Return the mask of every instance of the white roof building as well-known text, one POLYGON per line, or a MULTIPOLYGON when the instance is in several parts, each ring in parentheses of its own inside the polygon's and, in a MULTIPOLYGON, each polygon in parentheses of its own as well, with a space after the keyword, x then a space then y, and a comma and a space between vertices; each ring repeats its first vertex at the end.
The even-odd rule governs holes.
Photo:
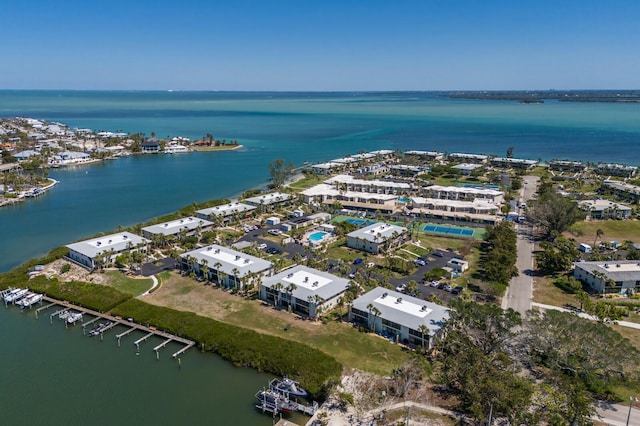
POLYGON ((150 239, 152 235, 158 235, 171 236, 176 235, 183 231, 187 233, 191 233, 199 229, 201 230, 205 230, 212 227, 213 222, 204 219, 192 217, 184 218, 153 225, 142 228, 143 236, 150 239))
POLYGON ((292 198, 292 195, 290 194, 278 192, 273 192, 275 193, 270 193, 248 198, 244 200, 247 203, 257 206, 272 206, 281 203, 286 202, 292 198))
POLYGON ((403 241, 408 232, 407 228, 387 223, 375 223, 347 234, 347 246, 359 250, 363 250, 370 253, 378 253, 382 251, 383 247, 392 245, 398 241, 403 241))
POLYGON ((114 234, 108 235, 66 245, 69 250, 68 257, 73 260, 92 269, 96 266, 96 257, 100 255, 111 254, 112 259, 119 254, 123 252, 133 250, 146 245, 151 242, 147 239, 128 232, 122 232, 114 234))
POLYGON ((184 269, 189 269, 200 275, 204 274, 203 266, 206 265, 209 269, 209 275, 207 279, 225 286, 229 288, 241 288, 245 284, 245 280, 249 274, 268 276, 273 272, 273 264, 269 261, 234 250, 220 245, 215 244, 201 248, 182 254, 182 265, 184 269))
POLYGON ((319 307, 326 309, 333 307, 337 302, 339 297, 349 288, 349 280, 321 271, 301 265, 297 265, 280 273, 264 279, 260 291, 260 298, 277 306, 291 307, 293 312, 306 316, 317 317, 319 307))
POLYGON ((599 293, 637 293, 640 289, 640 261, 636 260, 619 260, 615 261, 604 261, 578 262, 574 263, 574 278, 589 285, 595 291, 599 293))
POLYGON ((256 207, 252 205, 247 204, 238 202, 232 202, 234 203, 225 204, 203 209, 196 211, 198 217, 205 219, 214 216, 223 217, 227 217, 236 214, 245 214, 252 211, 256 209, 256 207))
POLYGON ((401 342, 419 346, 432 347, 434 338, 438 335, 440 330, 449 316, 449 309, 442 306, 381 287, 377 287, 354 301, 349 313, 349 319, 370 328, 387 337, 392 337, 401 342))

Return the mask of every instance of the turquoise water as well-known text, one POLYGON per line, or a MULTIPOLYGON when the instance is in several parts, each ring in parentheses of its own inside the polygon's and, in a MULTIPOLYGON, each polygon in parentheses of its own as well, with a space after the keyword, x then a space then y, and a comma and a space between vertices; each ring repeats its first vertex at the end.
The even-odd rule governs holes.
POLYGON ((399 196, 398 201, 403 203, 407 203, 411 201, 411 198, 404 197, 400 197, 399 196))
POLYGON ((328 233, 324 232, 318 231, 320 232, 316 232, 309 235, 309 240, 315 242, 322 241, 322 240, 327 234, 328 233))
MULTIPOLYGON (((145 221, 197 201, 232 196, 248 188, 267 183, 269 162, 280 157, 297 165, 380 148, 454 151, 503 155, 509 146, 515 146, 515 157, 617 162, 640 165, 640 104, 584 104, 552 102, 541 104, 520 104, 509 102, 450 100, 428 93, 279 93, 0 91, 0 117, 27 116, 65 123, 75 127, 197 138, 209 132, 219 139, 238 140, 245 147, 239 151, 179 155, 135 156, 91 166, 49 172, 61 183, 44 196, 13 207, 0 209, 0 271, 5 271, 30 258, 89 235, 145 221)), ((0 309, 4 345, 0 355, 0 382, 3 387, 0 414, 6 424, 168 424, 266 424, 272 420, 253 411, 253 394, 266 383, 266 377, 251 370, 234 368, 217 357, 189 352, 180 371, 168 359, 154 360, 152 351, 135 358, 131 347, 117 349, 114 343, 86 339, 79 333, 16 311, 0 309)))

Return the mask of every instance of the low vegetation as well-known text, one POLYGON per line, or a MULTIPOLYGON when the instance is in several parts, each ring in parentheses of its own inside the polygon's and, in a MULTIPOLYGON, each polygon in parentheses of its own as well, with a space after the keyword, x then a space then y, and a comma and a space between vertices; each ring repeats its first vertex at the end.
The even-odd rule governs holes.
POLYGON ((342 372, 342 365, 332 357, 320 351, 303 344, 273 336, 258 333, 252 330, 224 323, 189 312, 176 311, 171 309, 147 304, 139 300, 133 299, 117 307, 112 312, 123 317, 131 317, 142 323, 149 323, 174 334, 195 340, 205 350, 215 352, 236 365, 250 367, 280 375, 287 375, 300 381, 315 398, 324 398, 328 389, 328 385, 338 380, 342 372))

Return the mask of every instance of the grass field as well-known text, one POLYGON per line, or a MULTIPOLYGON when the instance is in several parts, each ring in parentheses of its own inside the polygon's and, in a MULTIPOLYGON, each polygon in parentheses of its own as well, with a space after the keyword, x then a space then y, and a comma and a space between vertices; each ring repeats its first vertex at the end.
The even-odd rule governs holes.
POLYGON ((219 289, 207 286, 173 273, 169 279, 164 280, 161 288, 145 298, 145 302, 184 311, 189 311, 221 321, 299 342, 307 344, 333 356, 347 368, 355 368, 380 374, 390 374, 394 368, 399 367, 409 355, 405 350, 376 335, 360 332, 349 324, 338 322, 330 322, 326 325, 319 322, 296 319, 295 315, 274 309, 258 300, 248 300, 219 289), (286 332, 285 328, 286 324, 292 324, 286 332))
POLYGON ((117 290, 130 295, 137 296, 145 292, 153 285, 153 281, 150 279, 136 278, 132 278, 119 271, 108 271, 104 273, 109 277, 109 285, 117 290))
POLYGON ((533 300, 536 302, 556 306, 562 306, 565 304, 578 305, 575 295, 567 293, 555 286, 553 282, 556 278, 543 276, 539 276, 534 278, 533 300))
POLYGON ((308 175, 301 179, 295 182, 288 184, 287 187, 292 189, 296 191, 302 191, 320 183, 324 180, 322 176, 311 174, 313 175, 308 175))
POLYGON ((604 221, 584 221, 576 223, 572 226, 570 236, 581 242, 589 244, 593 244, 598 229, 602 230, 605 234, 598 241, 614 241, 623 242, 629 240, 636 242, 640 240, 640 221, 636 220, 606 220, 604 221))

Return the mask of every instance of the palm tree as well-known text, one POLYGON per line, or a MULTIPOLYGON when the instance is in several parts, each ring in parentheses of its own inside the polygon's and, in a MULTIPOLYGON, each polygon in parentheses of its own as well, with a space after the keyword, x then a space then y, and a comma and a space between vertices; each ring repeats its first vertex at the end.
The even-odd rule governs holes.
POLYGON ((203 258, 202 263, 201 271, 207 283, 209 282, 209 275, 210 269, 208 265, 208 260, 203 258))
POLYGON ((240 272, 239 269, 234 267, 231 272, 234 278, 234 285, 237 285, 238 283, 238 276, 240 272))
POLYGON ((424 350, 425 346, 425 335, 428 336, 430 331, 428 327, 424 324, 421 324, 418 328, 418 329, 421 333, 422 347, 424 350))
POLYGON ((222 281, 222 272, 220 269, 222 265, 219 261, 213 265, 216 271, 217 280, 217 284, 219 287, 222 281))
POLYGON ((596 234, 594 240, 593 247, 596 247, 596 243, 598 239, 602 237, 604 235, 604 231, 600 228, 599 227, 596 231, 596 234))
POLYGON ((275 300, 274 299, 274 304, 277 308, 278 307, 280 306, 281 298, 281 291, 284 287, 282 283, 279 282, 275 284, 272 287, 273 290, 277 291, 277 296, 275 300))

